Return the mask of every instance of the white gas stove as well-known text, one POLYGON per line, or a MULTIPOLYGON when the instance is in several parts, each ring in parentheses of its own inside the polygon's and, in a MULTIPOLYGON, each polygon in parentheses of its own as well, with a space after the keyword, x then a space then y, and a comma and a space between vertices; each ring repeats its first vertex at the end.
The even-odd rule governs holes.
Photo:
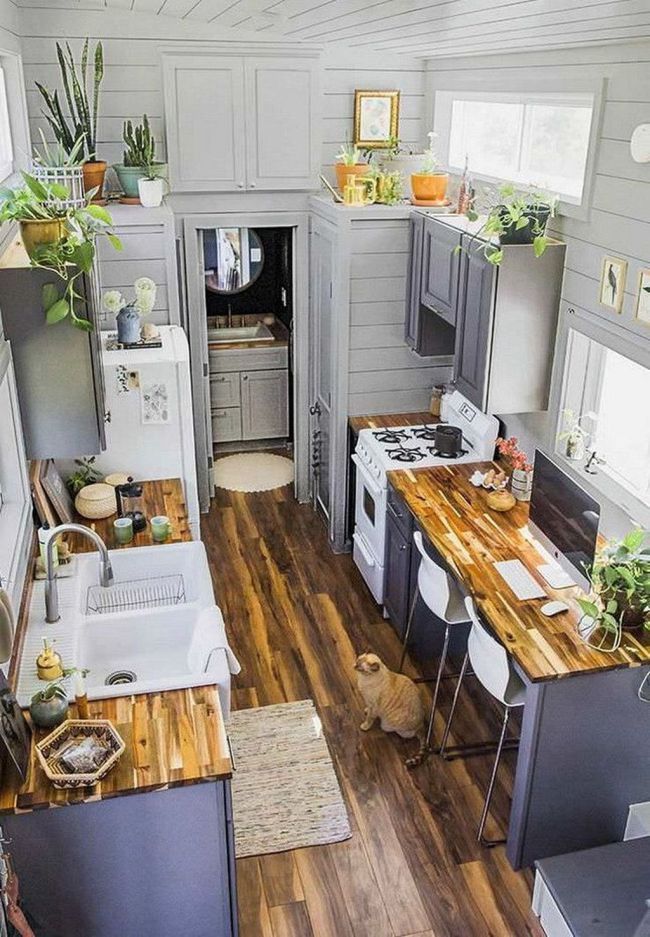
POLYGON ((492 459, 499 428, 495 417, 484 414, 455 390, 442 398, 441 422, 414 426, 365 429, 360 432, 354 454, 352 458, 356 466, 356 497, 353 557, 377 602, 383 600, 384 572, 385 528, 387 504, 387 473, 392 470, 427 468, 450 463, 456 464, 486 461, 492 459), (443 425, 445 450, 436 449, 437 427, 443 425))

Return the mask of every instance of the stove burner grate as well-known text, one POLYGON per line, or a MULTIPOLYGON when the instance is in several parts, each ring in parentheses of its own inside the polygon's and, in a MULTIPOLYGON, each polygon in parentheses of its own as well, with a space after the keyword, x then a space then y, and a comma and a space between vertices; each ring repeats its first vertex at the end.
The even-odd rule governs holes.
POLYGON ((411 449, 401 446, 400 447, 387 450, 387 454, 390 459, 397 462, 418 462, 427 456, 421 449, 411 449))
POLYGON ((437 450, 434 446, 429 446, 431 447, 427 447, 430 454, 438 458, 452 460, 459 458, 467 454, 469 450, 461 449, 453 453, 444 453, 437 450))
POLYGON ((409 438, 409 433, 405 430, 381 430, 373 432, 373 437, 381 443, 394 445, 399 444, 409 438))
POLYGON ((412 428, 411 433, 414 438, 425 440, 431 440, 435 439, 436 433, 436 425, 424 425, 422 426, 412 428))

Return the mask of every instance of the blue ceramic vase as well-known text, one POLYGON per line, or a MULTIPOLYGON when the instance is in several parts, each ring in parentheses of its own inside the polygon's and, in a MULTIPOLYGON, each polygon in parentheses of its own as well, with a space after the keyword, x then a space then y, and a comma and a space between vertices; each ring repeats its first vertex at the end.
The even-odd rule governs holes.
POLYGON ((122 344, 134 344, 140 341, 140 336, 141 320, 139 314, 133 305, 127 305, 120 310, 116 317, 116 321, 118 333, 118 342, 122 344))

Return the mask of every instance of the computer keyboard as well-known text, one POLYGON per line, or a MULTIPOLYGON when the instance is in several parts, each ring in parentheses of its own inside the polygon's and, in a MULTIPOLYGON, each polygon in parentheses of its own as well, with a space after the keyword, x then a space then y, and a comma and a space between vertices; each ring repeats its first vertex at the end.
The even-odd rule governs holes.
POLYGON ((546 593, 520 560, 515 559, 506 561, 495 562, 494 566, 504 580, 520 601, 546 597, 546 593))

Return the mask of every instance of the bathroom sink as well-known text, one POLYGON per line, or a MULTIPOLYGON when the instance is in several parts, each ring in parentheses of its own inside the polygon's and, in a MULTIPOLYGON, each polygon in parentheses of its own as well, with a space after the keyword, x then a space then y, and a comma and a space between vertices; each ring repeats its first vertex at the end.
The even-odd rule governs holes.
POLYGON ((215 606, 201 609, 193 603, 175 608, 160 608, 152 611, 111 615, 96 615, 87 619, 78 636, 77 666, 88 670, 87 687, 89 699, 100 699, 128 694, 161 691, 221 682, 229 670, 226 649, 225 628, 220 610, 215 606))
POLYGON ((253 326, 235 327, 225 327, 212 329, 208 329, 208 341, 211 343, 218 343, 252 341, 265 341, 274 340, 274 337, 269 328, 261 322, 253 326))

